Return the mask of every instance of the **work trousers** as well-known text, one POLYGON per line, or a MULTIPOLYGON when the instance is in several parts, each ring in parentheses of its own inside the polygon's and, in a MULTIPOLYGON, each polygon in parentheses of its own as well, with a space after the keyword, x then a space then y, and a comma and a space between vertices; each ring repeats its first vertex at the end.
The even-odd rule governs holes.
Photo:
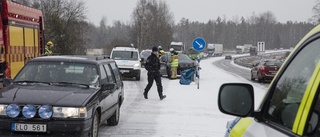
POLYGON ((146 93, 144 94, 148 94, 149 91, 153 84, 153 81, 157 82, 156 83, 158 93, 160 98, 163 96, 163 89, 161 81, 161 77, 159 72, 155 72, 157 73, 148 73, 148 83, 146 87, 144 92, 146 93))
POLYGON ((171 67, 171 78, 174 78, 172 79, 177 78, 177 67, 171 67))

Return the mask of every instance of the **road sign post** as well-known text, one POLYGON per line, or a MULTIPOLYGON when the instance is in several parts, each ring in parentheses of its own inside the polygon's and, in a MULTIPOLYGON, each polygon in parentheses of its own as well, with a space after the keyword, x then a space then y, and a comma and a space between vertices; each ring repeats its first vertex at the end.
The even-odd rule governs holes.
POLYGON ((265 42, 257 42, 257 49, 258 55, 263 55, 265 52, 265 42))
MULTIPOLYGON (((200 52, 204 50, 206 46, 206 43, 204 39, 200 37, 196 38, 195 38, 192 43, 193 47, 196 51, 200 52)), ((200 58, 198 54, 198 60, 197 58, 198 64, 196 67, 195 73, 196 77, 197 90, 198 88, 199 90, 200 76, 199 74, 200 70, 199 72, 200 68, 200 58)))

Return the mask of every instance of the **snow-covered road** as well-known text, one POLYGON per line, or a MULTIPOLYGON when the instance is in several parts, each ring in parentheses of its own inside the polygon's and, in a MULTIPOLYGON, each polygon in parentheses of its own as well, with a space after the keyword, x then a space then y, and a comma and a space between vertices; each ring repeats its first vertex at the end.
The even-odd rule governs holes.
POLYGON ((149 99, 144 99, 142 94, 147 83, 146 69, 142 71, 141 81, 132 81, 128 80, 124 81, 125 89, 125 100, 121 108, 119 125, 115 126, 115 127, 103 125, 100 128, 99 136, 108 137, 223 137, 226 129, 226 122, 235 118, 234 117, 221 113, 218 108, 217 101, 218 90, 223 83, 235 82, 240 83, 251 83, 254 87, 256 109, 267 89, 265 85, 257 83, 254 83, 240 76, 229 74, 231 73, 216 67, 212 63, 217 60, 224 59, 224 57, 217 57, 204 60, 200 63, 201 68, 200 77, 200 86, 199 90, 194 82, 189 85, 180 85, 178 80, 169 80, 166 78, 162 78, 164 93, 168 97, 161 101, 158 96, 155 83, 154 84, 149 93, 149 99))

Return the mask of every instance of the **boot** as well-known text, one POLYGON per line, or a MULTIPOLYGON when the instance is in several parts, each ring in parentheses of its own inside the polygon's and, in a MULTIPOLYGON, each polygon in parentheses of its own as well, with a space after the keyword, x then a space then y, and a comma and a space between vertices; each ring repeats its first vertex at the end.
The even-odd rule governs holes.
POLYGON ((166 95, 164 95, 160 97, 160 100, 164 100, 162 99, 166 98, 166 95))
POLYGON ((147 93, 145 91, 143 94, 145 99, 148 99, 147 93))

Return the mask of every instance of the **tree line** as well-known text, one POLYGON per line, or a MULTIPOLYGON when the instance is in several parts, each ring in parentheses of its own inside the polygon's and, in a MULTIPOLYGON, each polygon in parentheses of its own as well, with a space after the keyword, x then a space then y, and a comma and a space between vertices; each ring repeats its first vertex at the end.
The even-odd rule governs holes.
POLYGON ((182 18, 179 22, 175 24, 173 15, 165 1, 153 0, 139 0, 132 12, 132 17, 130 23, 124 23, 120 21, 114 21, 112 25, 107 26, 107 17, 102 17, 99 27, 87 21, 86 10, 86 5, 84 1, 80 0, 15 0, 22 4, 42 10, 44 14, 45 22, 45 38, 54 42, 54 51, 61 54, 86 54, 86 49, 93 48, 100 48, 105 49, 105 53, 109 54, 112 48, 116 46, 128 46, 133 45, 141 50, 151 48, 154 46, 161 46, 167 51, 171 41, 180 41, 184 43, 187 48, 191 48, 193 39, 197 37, 203 37, 207 43, 216 43, 223 44, 225 49, 234 50, 236 45, 250 44, 255 45, 258 41, 262 41, 266 43, 266 49, 283 48, 287 48, 294 47, 303 36, 315 26, 320 21, 319 17, 320 9, 319 2, 316 3, 313 9, 314 14, 309 21, 301 22, 296 22, 288 21, 284 24, 277 21, 275 15, 271 12, 265 12, 258 15, 253 14, 248 18, 236 18, 229 20, 223 17, 218 17, 212 21, 212 19, 207 22, 203 22, 191 21, 186 18, 182 18))

